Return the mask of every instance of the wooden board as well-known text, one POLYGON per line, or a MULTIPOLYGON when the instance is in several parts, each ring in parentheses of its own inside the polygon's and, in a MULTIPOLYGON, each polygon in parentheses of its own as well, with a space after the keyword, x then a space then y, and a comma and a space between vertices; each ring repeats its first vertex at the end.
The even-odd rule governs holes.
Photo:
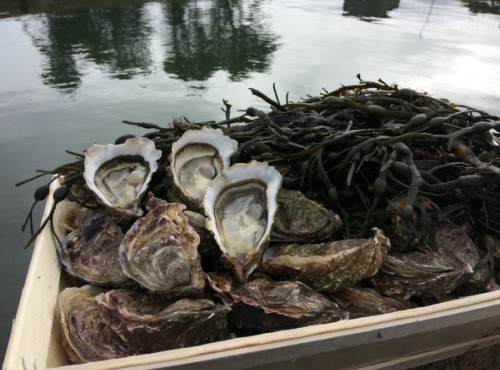
MULTIPOLYGON (((375 369, 388 367, 404 369, 498 343, 500 342, 500 291, 481 294, 431 306, 396 312, 382 315, 235 339, 194 347, 81 365, 69 365, 60 344, 59 317, 57 306, 57 295, 62 289, 74 283, 60 268, 53 238, 47 227, 37 239, 2 369, 42 369, 46 368, 69 369, 148 369, 161 368, 190 369, 237 369, 254 368, 275 370, 279 369, 328 368, 344 369, 357 368, 375 369)), ((44 219, 48 214, 53 203, 49 200, 45 208, 44 219)))

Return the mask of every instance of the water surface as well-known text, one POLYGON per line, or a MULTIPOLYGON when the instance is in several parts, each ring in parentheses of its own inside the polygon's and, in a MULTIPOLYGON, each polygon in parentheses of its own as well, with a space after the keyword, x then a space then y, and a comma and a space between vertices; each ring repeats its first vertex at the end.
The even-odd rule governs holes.
MULTIPOLYGON (((0 168, 1 287, 2 291, 0 348, 5 349, 31 255, 31 249, 23 250, 22 246, 29 237, 19 229, 32 202, 32 192, 43 180, 16 187, 15 183, 34 175, 36 169, 50 169, 74 159, 65 149, 81 152, 95 142, 106 143, 125 133, 140 133, 145 131, 122 124, 122 120, 143 121, 166 125, 175 118, 184 116, 193 121, 223 120, 222 100, 227 98, 234 112, 252 105, 268 111, 268 106, 250 93, 250 86, 272 96, 274 82, 282 100, 288 91, 290 101, 338 88, 340 84, 355 84, 357 74, 368 80, 378 79, 427 92, 433 96, 481 109, 496 115, 500 114, 500 7, 496 1, 422 0, 322 1, 318 0, 164 1, 14 1, 0 0, 0 156, 3 164, 0 168)), ((36 223, 40 222, 41 207, 38 207, 36 223)))

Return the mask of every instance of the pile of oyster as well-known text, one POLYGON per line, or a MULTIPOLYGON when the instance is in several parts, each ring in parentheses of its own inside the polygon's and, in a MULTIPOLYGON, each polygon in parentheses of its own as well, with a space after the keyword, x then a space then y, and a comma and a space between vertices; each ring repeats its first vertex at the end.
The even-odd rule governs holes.
POLYGON ((70 196, 59 205, 58 229, 64 230, 57 247, 61 263, 68 274, 81 281, 80 286, 63 289, 59 298, 64 349, 73 363, 89 362, 191 346, 242 336, 332 322, 415 307, 409 297, 446 294, 472 275, 471 261, 479 256, 463 256, 462 264, 455 262, 461 257, 448 250, 450 234, 466 239, 466 233, 444 222, 438 227, 437 248, 434 256, 417 251, 404 254, 389 253, 390 241, 379 228, 373 228, 370 238, 343 240, 341 236, 342 219, 323 205, 299 192, 283 188, 281 171, 265 162, 231 163, 231 157, 239 144, 218 129, 187 130, 172 146, 168 168, 160 169, 170 187, 165 196, 158 197, 149 187, 162 154, 151 140, 136 136, 118 144, 94 145, 85 152, 84 186, 70 189, 70 196), (86 193, 92 195, 85 207, 71 201, 71 193, 86 193))

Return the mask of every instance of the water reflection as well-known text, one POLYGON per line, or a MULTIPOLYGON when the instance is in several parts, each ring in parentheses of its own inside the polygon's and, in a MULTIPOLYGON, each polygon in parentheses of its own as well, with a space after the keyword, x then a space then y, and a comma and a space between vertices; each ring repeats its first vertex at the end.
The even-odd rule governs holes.
POLYGON ((465 0, 461 0, 464 6, 466 6, 473 13, 481 13, 496 14, 500 14, 500 2, 493 0, 482 0, 477 1, 465 0))
POLYGON ((362 20, 370 22, 378 18, 387 18, 390 11, 398 8, 399 4, 399 0, 345 0, 343 7, 343 15, 348 16, 352 16, 360 18, 362 20))
POLYGON ((272 35, 263 23, 258 0, 244 7, 240 1, 214 0, 201 6, 196 2, 169 2, 153 8, 161 13, 160 25, 156 14, 154 26, 150 24, 150 9, 147 4, 108 8, 88 8, 37 16, 24 20, 24 28, 46 61, 41 75, 44 83, 70 93, 80 86, 90 62, 110 78, 130 79, 138 75, 151 74, 154 64, 161 64, 166 73, 182 80, 207 80, 215 71, 226 70, 232 80, 242 79, 252 72, 264 72, 270 67, 273 52, 278 48, 277 35, 272 35), (157 27, 166 30, 162 37, 161 44, 153 46, 153 34, 158 34, 157 27), (154 62, 153 53, 163 60, 159 63, 154 62))

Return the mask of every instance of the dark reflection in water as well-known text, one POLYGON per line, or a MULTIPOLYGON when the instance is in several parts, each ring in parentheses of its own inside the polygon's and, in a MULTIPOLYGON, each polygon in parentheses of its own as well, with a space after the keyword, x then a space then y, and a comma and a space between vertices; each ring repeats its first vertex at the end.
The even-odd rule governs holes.
MULTIPOLYGON (((108 8, 88 8, 39 16, 42 26, 31 31, 29 22, 24 24, 26 31, 47 62, 43 68, 42 76, 44 83, 70 93, 81 85, 87 62, 92 62, 110 78, 127 79, 150 73, 154 64, 151 41, 153 30, 145 16, 145 5, 108 8)), ((162 22, 167 30, 163 43, 165 48, 163 67, 166 73, 185 81, 208 79, 215 71, 224 70, 228 72, 231 80, 235 81, 246 77, 250 72, 264 72, 270 67, 273 52, 278 48, 277 35, 272 35, 263 24, 258 2, 253 3, 250 7, 251 11, 245 11, 239 1, 213 0, 208 7, 200 8, 196 2, 170 2, 162 4, 162 22)))
POLYGON ((378 18, 387 18, 390 11, 398 8, 399 4, 399 0, 345 0, 343 7, 343 15, 348 16, 354 16, 359 18, 365 21, 372 21, 378 18))
POLYGON ((273 52, 278 48, 277 37, 271 34, 260 21, 263 17, 259 11, 258 2, 254 2, 251 6, 252 12, 245 12, 239 1, 221 0, 215 0, 208 11, 183 3, 171 3, 165 4, 165 16, 171 26, 170 45, 170 54, 166 59, 164 65, 165 72, 172 73, 182 80, 204 80, 208 78, 216 71, 221 69, 227 71, 233 81, 240 80, 246 77, 251 72, 264 72, 269 68, 273 52))
POLYGON ((496 14, 500 14, 500 2, 493 0, 473 1, 465 0, 461 0, 464 6, 466 6, 473 13, 483 13, 496 14))

